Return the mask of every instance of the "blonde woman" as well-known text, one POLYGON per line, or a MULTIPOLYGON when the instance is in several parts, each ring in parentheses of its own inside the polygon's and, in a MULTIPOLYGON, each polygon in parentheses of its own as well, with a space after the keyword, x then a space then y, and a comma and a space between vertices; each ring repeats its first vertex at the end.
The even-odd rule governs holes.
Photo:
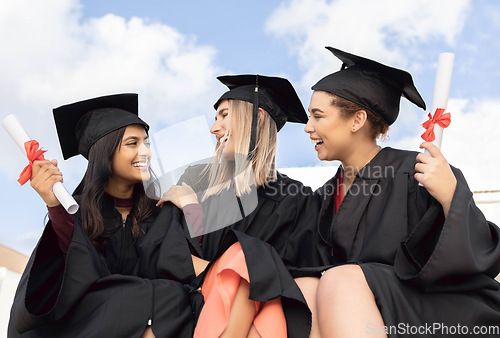
MULTIPOLYGON (((276 171, 276 157, 277 133, 286 122, 306 123, 307 119, 304 109, 290 82, 283 78, 254 75, 224 76, 217 78, 230 89, 215 103, 216 117, 211 129, 217 140, 213 162, 204 170, 194 167, 188 170, 181 180, 192 186, 200 185, 206 188, 197 198, 203 207, 203 213, 197 203, 188 204, 175 197, 175 192, 166 199, 174 202, 192 217, 195 213, 202 214, 203 221, 195 226, 202 230, 190 230, 194 237, 188 237, 191 254, 196 257, 194 263, 196 274, 205 270, 201 291, 205 304, 196 328, 195 336, 232 336, 236 334, 246 335, 303 337, 309 335, 310 325, 310 313, 300 292, 285 266, 299 267, 320 265, 323 261, 316 244, 315 221, 320 200, 315 199, 310 189, 276 171), (225 194, 235 197, 232 203, 229 198, 221 200, 225 194), (230 298, 225 293, 232 289, 230 298), (210 260, 209 269, 204 269, 210 260), (251 197, 256 195, 255 204, 251 197), (230 222, 239 217, 240 221, 230 222), (205 179, 205 184, 199 183, 205 179)), ((177 194, 185 197, 190 188, 181 185, 176 187, 177 194)))

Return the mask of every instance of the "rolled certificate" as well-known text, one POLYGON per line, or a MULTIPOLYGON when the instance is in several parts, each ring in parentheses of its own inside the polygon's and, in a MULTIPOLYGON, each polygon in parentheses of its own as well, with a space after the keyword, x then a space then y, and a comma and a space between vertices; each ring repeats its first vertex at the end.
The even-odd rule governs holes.
MULTIPOLYGON (((442 109, 446 110, 451 82, 454 60, 454 53, 442 53, 439 54, 437 70, 431 108, 431 114, 435 114, 437 109, 442 109)), ((436 123, 434 127, 435 140, 431 142, 439 148, 441 148, 443 133, 443 128, 436 123)))
MULTIPOLYGON (((11 137, 24 154, 26 152, 24 145, 26 142, 31 141, 31 139, 15 117, 15 116, 11 114, 4 118, 3 122, 3 126, 7 131, 11 137)), ((77 203, 64 187, 61 182, 56 182, 53 186, 53 191, 56 197, 69 214, 75 214, 79 208, 77 203)))

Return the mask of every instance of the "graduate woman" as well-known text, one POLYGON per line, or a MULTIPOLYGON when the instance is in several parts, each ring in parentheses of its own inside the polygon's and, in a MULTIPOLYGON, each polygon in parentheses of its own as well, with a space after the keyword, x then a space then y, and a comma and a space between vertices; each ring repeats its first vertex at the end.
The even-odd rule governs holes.
POLYGON ((425 103, 415 88, 410 73, 332 48, 326 47, 344 63, 341 70, 327 76, 314 85, 309 107, 310 117, 305 129, 314 143, 318 158, 326 161, 339 160, 342 164, 335 176, 320 189, 323 196, 319 225, 320 237, 331 247, 331 263, 337 266, 326 271, 320 280, 317 292, 320 331, 324 337, 371 336, 446 336, 461 333, 472 335, 474 329, 480 327, 485 336, 498 336, 500 321, 500 295, 499 284, 494 278, 500 271, 500 228, 486 220, 474 203, 473 197, 461 172, 449 165, 440 150, 431 143, 423 143, 420 147, 429 150, 428 154, 378 147, 376 137, 384 134, 398 116, 400 97, 403 96, 425 110, 425 103))
POLYGON ((54 117, 64 159, 80 154, 89 160, 86 173, 74 194, 81 208, 73 217, 67 213, 54 196, 51 188, 54 183, 63 179, 55 161, 34 161, 31 184, 47 205, 50 219, 21 279, 12 308, 8 337, 22 336, 73 337, 137 337, 142 336, 173 337, 189 337, 193 330, 193 319, 187 291, 183 284, 164 279, 151 280, 139 277, 141 246, 149 236, 148 232, 158 212, 154 195, 154 185, 142 184, 154 181, 149 168, 151 153, 149 148, 148 125, 138 117, 138 94, 118 94, 91 99, 67 105, 54 109, 54 117), (146 195, 145 186, 153 187, 151 194, 146 195))
MULTIPOLYGON (((181 180, 193 186, 199 183, 200 177, 208 182, 208 188, 197 198, 202 205, 218 206, 204 209, 204 229, 188 239, 191 253, 207 263, 211 262, 205 274, 201 290, 205 303, 196 327, 195 337, 211 337, 256 334, 265 337, 303 337, 309 335, 310 315, 302 295, 284 265, 296 267, 320 265, 320 253, 315 251, 317 209, 321 206, 318 199, 303 197, 313 195, 310 189, 276 171, 276 158, 277 133, 287 121, 304 123, 308 120, 304 109, 293 87, 286 79, 256 75, 221 76, 217 78, 230 89, 215 103, 216 119, 210 130, 218 139, 213 163, 205 170, 190 168, 181 180), (232 189, 237 197, 237 203, 216 203, 224 193, 232 189), (240 214, 240 221, 232 223, 223 217, 233 213, 240 214), (256 188, 257 202, 252 208, 247 208, 252 202, 246 203, 256 188)), ((186 205, 177 201, 177 205, 186 211, 186 205)), ((178 191, 184 190, 183 186, 177 186, 178 191)))

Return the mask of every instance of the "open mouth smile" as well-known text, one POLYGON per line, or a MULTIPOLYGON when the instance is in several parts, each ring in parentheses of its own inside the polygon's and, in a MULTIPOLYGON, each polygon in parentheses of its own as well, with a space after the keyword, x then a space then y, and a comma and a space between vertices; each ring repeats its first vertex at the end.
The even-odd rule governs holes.
POLYGON ((147 159, 146 161, 134 162, 132 165, 137 168, 147 168, 149 164, 149 162, 147 159))
POLYGON ((311 137, 311 143, 315 145, 315 150, 318 150, 323 144, 323 140, 319 139, 312 139, 311 137))

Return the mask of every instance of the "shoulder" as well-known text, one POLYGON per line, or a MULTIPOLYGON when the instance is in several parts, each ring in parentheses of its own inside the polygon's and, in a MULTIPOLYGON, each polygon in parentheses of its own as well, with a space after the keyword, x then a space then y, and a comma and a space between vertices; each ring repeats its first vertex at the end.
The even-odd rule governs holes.
POLYGON ((360 171, 360 176, 368 176, 377 175, 380 179, 386 172, 391 176, 396 173, 413 173, 415 165, 417 161, 416 158, 419 152, 397 149, 387 147, 382 149, 368 165, 360 171))
POLYGON ((196 191, 200 191, 208 187, 208 172, 206 164, 197 164, 193 165, 187 167, 179 179, 177 184, 181 184, 183 182, 187 184, 192 187, 196 191))
POLYGON ((312 189, 310 187, 303 185, 303 183, 297 180, 291 178, 284 174, 277 172, 277 181, 267 183, 265 186, 259 187, 258 191, 260 196, 263 196, 275 200, 281 200, 291 198, 297 198, 297 196, 309 195, 313 193, 312 189))

